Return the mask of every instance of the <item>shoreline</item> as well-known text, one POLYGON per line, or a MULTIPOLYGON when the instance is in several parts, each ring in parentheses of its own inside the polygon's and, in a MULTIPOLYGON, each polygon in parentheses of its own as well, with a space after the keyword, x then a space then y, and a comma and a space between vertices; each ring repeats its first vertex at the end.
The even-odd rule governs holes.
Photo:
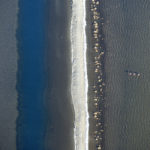
POLYGON ((88 25, 86 30, 88 37, 88 48, 87 52, 88 68, 88 74, 89 86, 88 93, 89 97, 88 101, 89 105, 89 115, 90 113, 89 122, 90 123, 89 130, 89 149, 96 149, 96 150, 100 149, 104 149, 104 112, 105 106, 104 108, 105 86, 105 72, 104 68, 105 60, 105 44, 104 39, 103 28, 104 20, 103 15, 100 9, 101 6, 99 1, 98 0, 94 0, 91 2, 87 2, 87 12, 88 12, 86 20, 88 25))
POLYGON ((87 150, 89 149, 88 144, 89 146, 89 127, 88 100, 88 87, 87 68, 87 64, 86 57, 87 49, 86 28, 86 1, 84 0, 80 0, 80 2, 75 0, 74 0, 72 6, 72 14, 70 32, 72 55, 72 76, 71 91, 75 114, 75 119, 74 126, 75 124, 74 133, 75 150, 79 150, 84 149, 82 150, 87 150), (82 5, 78 5, 79 2, 82 5))

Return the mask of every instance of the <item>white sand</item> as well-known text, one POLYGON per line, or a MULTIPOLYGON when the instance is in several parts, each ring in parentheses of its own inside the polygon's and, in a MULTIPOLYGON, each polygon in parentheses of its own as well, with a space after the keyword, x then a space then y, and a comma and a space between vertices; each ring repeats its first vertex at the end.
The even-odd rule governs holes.
POLYGON ((86 25, 86 20, 85 16, 86 16, 85 0, 73 0, 72 10, 71 31, 71 36, 72 56, 72 83, 71 87, 73 106, 74 104, 75 117, 75 121, 74 126, 75 124, 74 134, 75 146, 75 150, 88 150, 88 141, 89 123, 88 118, 89 120, 88 107, 87 97, 88 85, 87 74, 86 53, 87 46, 86 41, 86 35, 85 31, 86 25))

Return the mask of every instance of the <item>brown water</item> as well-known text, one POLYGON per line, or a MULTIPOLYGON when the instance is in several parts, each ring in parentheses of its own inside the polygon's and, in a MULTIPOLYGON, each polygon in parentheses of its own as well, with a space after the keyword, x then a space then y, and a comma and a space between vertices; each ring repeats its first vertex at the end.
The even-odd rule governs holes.
POLYGON ((102 10, 104 14, 105 22, 104 31, 105 35, 106 53, 105 71, 106 71, 106 98, 105 105, 106 103, 105 118, 105 150, 148 150, 150 147, 150 81, 150 58, 149 60, 150 52, 150 41, 149 43, 150 35, 150 0, 103 0, 102 3, 102 10), (135 77, 128 76, 126 70, 138 72, 142 75, 139 78, 135 77))

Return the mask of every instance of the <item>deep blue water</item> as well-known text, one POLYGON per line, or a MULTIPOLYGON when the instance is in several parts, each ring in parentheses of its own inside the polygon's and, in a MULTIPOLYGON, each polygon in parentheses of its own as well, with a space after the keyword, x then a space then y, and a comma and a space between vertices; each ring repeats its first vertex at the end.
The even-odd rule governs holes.
POLYGON ((19 3, 18 27, 17 35, 18 41, 18 52, 19 56, 18 67, 18 82, 17 86, 19 98, 18 99, 18 106, 19 116, 17 122, 17 150, 40 150, 44 149, 44 128, 45 124, 44 113, 44 91, 45 83, 44 60, 44 52, 45 48, 44 29, 44 14, 45 0, 20 0, 19 3))

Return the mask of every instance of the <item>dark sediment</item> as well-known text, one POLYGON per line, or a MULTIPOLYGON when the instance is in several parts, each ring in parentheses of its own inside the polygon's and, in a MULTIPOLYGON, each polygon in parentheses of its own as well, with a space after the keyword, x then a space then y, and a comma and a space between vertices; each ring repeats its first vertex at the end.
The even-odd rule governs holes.
POLYGON ((47 28, 46 26, 47 34, 47 51, 46 55, 47 61, 47 79, 46 102, 45 101, 47 112, 47 124, 46 135, 45 139, 46 149, 61 150, 74 150, 73 128, 74 130, 74 116, 71 98, 71 57, 70 36, 71 2, 68 0, 48 0, 47 5, 47 28))
POLYGON ((89 113, 90 117, 89 122, 90 122, 89 137, 89 149, 93 150, 104 149, 104 102, 105 92, 104 94, 105 88, 105 74, 104 65, 105 47, 103 29, 104 20, 101 8, 100 7, 101 5, 99 0, 94 0, 92 1, 87 1, 87 38, 88 48, 87 52, 88 68, 88 77, 89 87, 88 91, 89 91, 88 95, 89 99, 89 113))

